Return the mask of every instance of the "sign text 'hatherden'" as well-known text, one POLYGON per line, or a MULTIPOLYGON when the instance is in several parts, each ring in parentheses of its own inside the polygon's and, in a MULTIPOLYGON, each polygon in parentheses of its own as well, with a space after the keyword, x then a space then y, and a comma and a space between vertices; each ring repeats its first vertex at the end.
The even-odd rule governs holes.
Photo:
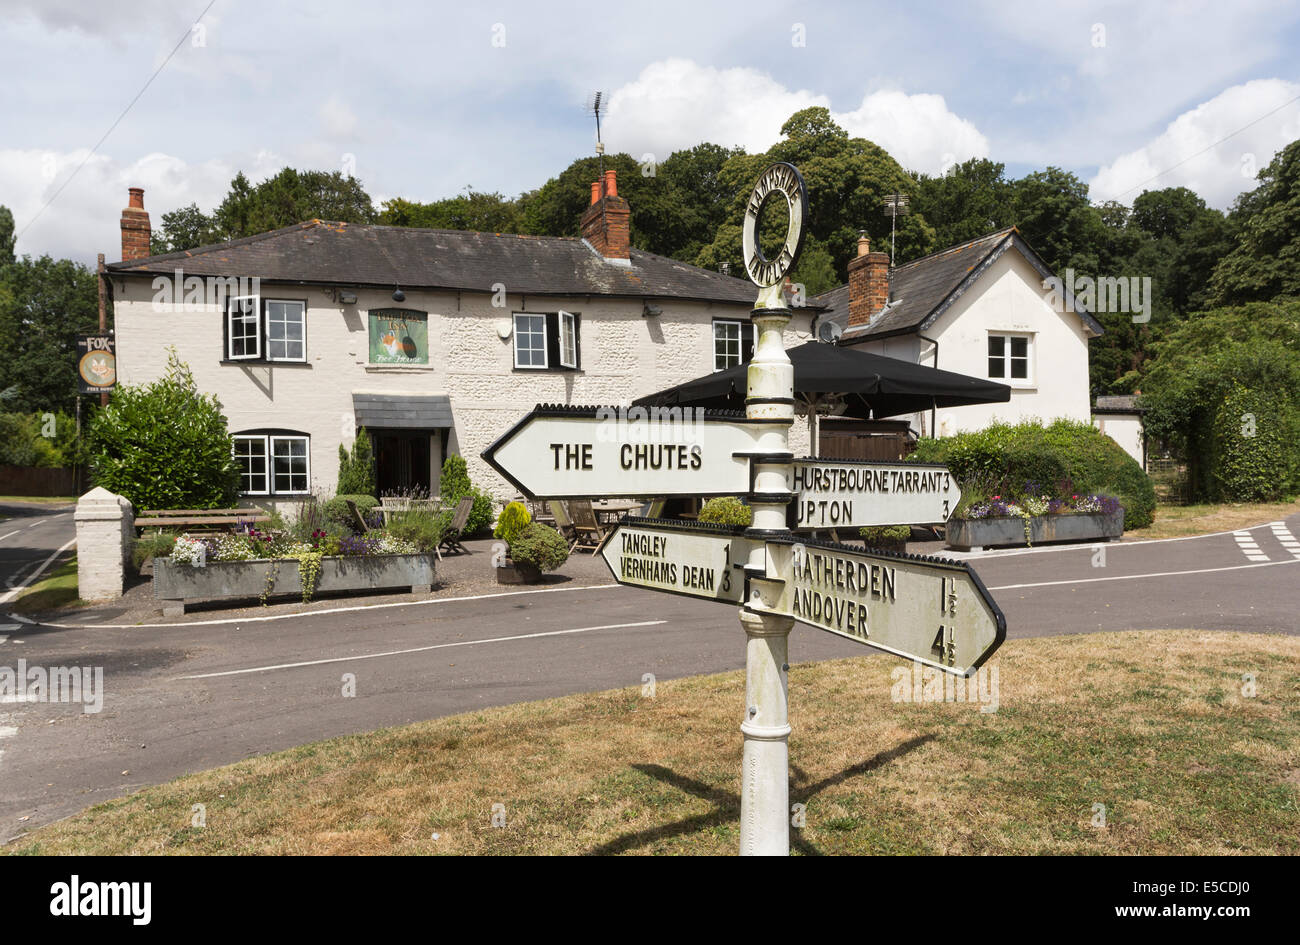
POLYGON ((826 528, 877 525, 924 524, 946 521, 960 499, 960 491, 947 467, 903 464, 842 462, 806 459, 794 461, 792 489, 796 494, 796 528, 826 528))
POLYGON ((972 671, 997 648, 1005 634, 1005 621, 967 568, 955 562, 908 558, 848 548, 770 541, 766 543, 768 573, 784 580, 775 609, 800 621, 877 648, 961 675, 972 671))

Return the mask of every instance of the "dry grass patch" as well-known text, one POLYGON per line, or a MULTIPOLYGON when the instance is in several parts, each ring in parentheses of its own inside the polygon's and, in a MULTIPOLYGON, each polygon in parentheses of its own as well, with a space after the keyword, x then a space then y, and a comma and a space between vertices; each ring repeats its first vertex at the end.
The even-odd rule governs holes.
POLYGON ((1180 506, 1158 505, 1155 511, 1155 521, 1147 528, 1125 531, 1125 540, 1155 539, 1190 536, 1241 529, 1283 519, 1300 511, 1300 499, 1292 502, 1246 504, 1203 504, 1180 506))
MULTIPOLYGON (((898 661, 880 656, 792 666, 791 801, 806 804, 806 826, 791 833, 797 853, 1118 854, 1300 853, 1300 638, 1179 630, 1011 640, 998 656, 998 711, 987 714, 971 703, 896 703, 890 700, 898 661), (1093 827, 1094 804, 1106 805, 1106 827, 1093 827), (1242 694, 1246 673, 1255 677, 1256 696, 1242 694)), ((742 674, 729 674, 658 683, 657 699, 642 698, 639 687, 512 706, 309 745, 184 778, 102 805, 35 832, 5 849, 12 853, 560 854, 645 853, 732 854, 737 848, 742 674), (191 827, 192 804, 206 805, 206 828, 191 827), (493 827, 493 804, 506 822, 493 827)))

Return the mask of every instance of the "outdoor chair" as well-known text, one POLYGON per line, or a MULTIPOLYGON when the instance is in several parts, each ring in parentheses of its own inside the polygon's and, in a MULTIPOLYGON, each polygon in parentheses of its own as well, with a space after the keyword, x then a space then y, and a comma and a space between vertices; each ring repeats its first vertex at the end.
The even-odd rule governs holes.
POLYGON ((461 541, 462 534, 467 524, 469 516, 472 510, 474 498, 471 494, 461 498, 457 505, 451 521, 439 544, 437 551, 440 559, 442 550, 452 553, 470 553, 461 541))
POLYGON ((605 531, 599 521, 589 500, 574 500, 568 503, 568 511, 574 533, 573 543, 570 552, 578 548, 595 551, 604 539, 605 531))

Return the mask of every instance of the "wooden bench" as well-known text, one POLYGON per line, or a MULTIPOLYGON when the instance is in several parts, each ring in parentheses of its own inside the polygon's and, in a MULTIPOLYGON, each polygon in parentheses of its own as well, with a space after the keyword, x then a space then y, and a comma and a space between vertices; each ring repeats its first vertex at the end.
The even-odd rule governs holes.
POLYGON ((175 528, 196 531, 227 531, 235 528, 242 523, 258 523, 270 521, 272 517, 262 508, 228 508, 224 509, 190 510, 144 510, 134 523, 137 528, 175 528))

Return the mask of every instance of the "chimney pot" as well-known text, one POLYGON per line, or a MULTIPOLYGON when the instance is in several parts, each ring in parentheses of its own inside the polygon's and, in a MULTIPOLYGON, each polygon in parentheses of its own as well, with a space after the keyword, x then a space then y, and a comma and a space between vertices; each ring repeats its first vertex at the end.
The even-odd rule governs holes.
POLYGON ((583 213, 580 223, 582 235, 603 258, 610 260, 630 261, 630 211, 627 201, 616 194, 616 171, 611 169, 604 173, 603 179, 592 183, 593 204, 583 213))
POLYGON ((593 205, 599 202, 601 198, 601 182, 598 180, 591 183, 591 204, 593 205))
POLYGON ((604 172, 605 184, 605 195, 611 197, 617 197, 616 174, 616 169, 609 169, 604 172))
POLYGON ((151 227, 149 215, 143 206, 143 188, 133 187, 129 189, 128 205, 122 212, 120 223, 122 261, 148 257, 150 255, 151 227))
POLYGON ((849 308, 848 327, 864 326, 889 303, 890 287, 889 283, 890 265, 888 253, 870 252, 869 241, 864 235, 858 242, 858 255, 849 262, 848 268, 849 290, 849 308))

